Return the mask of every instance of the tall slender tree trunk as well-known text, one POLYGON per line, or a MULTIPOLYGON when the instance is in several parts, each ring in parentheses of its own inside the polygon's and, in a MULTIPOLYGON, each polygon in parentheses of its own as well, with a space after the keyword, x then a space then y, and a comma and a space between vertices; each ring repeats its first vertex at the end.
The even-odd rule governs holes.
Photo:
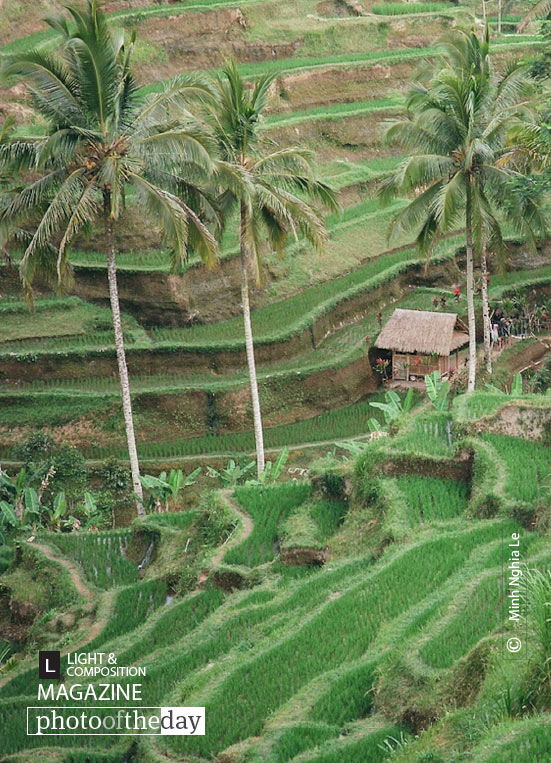
POLYGON ((137 515, 142 515, 146 513, 143 503, 143 492, 140 480, 140 473, 133 420, 129 380, 125 352, 119 302, 113 232, 113 225, 111 217, 111 202, 110 193, 106 190, 104 198, 105 225, 108 249, 107 255, 109 292, 113 323, 115 343, 121 390, 122 403, 133 488, 134 492, 140 500, 136 500, 137 515))
POLYGON ((498 0, 498 34, 501 34, 502 30, 502 0, 498 0))
POLYGON ((257 462, 257 471, 259 477, 263 471, 265 463, 262 421, 256 372, 250 310, 247 262, 246 236, 247 224, 247 211, 245 206, 242 202, 240 212, 240 246, 241 268, 241 297, 244 321, 245 339, 251 394, 257 462))
POLYGON ((483 20, 486 25, 487 14, 486 11, 486 1, 484 0, 482 0, 482 10, 483 20))
POLYGON ((481 257, 482 296, 482 307, 484 338, 484 354, 485 366, 488 373, 492 373, 491 346, 491 330, 488 291, 488 280, 487 253, 486 246, 483 246, 481 257))
POLYGON ((476 379, 476 328, 474 304, 474 264, 472 230, 472 212, 471 207, 472 201, 471 180, 468 176, 466 187, 466 278, 467 282, 466 289, 468 318, 469 340, 469 356, 468 379, 467 392, 474 391, 476 379))

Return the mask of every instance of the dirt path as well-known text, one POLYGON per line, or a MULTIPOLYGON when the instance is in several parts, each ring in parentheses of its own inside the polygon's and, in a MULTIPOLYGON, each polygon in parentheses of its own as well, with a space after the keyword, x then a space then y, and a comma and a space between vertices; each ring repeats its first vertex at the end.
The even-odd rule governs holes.
MULTIPOLYGON (((547 335, 531 335, 526 338, 536 340, 527 346, 522 348, 518 355, 514 356, 509 364, 509 368, 508 383, 511 383, 516 373, 522 373, 530 368, 534 368, 546 361, 545 360, 550 348, 551 336, 547 335)), ((492 356, 493 363, 499 359, 502 353, 514 347, 515 347, 516 341, 500 350, 497 354, 492 356)), ((483 348, 480 356, 483 357, 483 348)))
POLYGON ((40 550, 49 559, 65 568, 69 573, 73 584, 80 596, 89 602, 95 600, 95 594, 83 581, 80 570, 75 563, 68 559, 57 554, 50 546, 40 543, 33 542, 28 544, 40 550))
POLYGON ((112 591, 107 591, 97 595, 83 580, 81 571, 78 565, 67 558, 57 555, 53 549, 45 544, 33 543, 35 547, 40 549, 48 558, 64 567, 69 573, 72 581, 77 591, 85 600, 88 604, 90 613, 88 617, 82 619, 78 624, 86 635, 66 649, 61 651, 63 655, 77 650, 89 643, 100 634, 107 623, 111 611, 114 595, 112 591), (97 602, 97 606, 92 608, 91 605, 97 602))
POLYGON ((243 510, 233 497, 233 490, 227 489, 220 492, 226 502, 240 518, 242 523, 241 530, 237 535, 231 535, 220 547, 210 561, 209 567, 202 571, 198 577, 196 587, 199 590, 203 588, 208 578, 211 569, 220 564, 227 551, 245 540, 252 534, 254 527, 254 523, 252 517, 243 510))
MULTIPOLYGON (((79 650, 95 639, 101 632, 107 624, 112 608, 114 596, 113 591, 107 591, 97 595, 83 580, 81 571, 77 564, 66 558, 58 555, 50 546, 40 543, 32 542, 32 546, 39 549, 47 558, 66 569, 76 590, 86 603, 84 612, 88 612, 87 616, 79 620, 77 624, 78 629, 83 632, 83 636, 78 640, 70 644, 67 648, 60 650, 62 655, 79 650)), ((6 684, 20 672, 19 671, 0 676, 0 687, 6 684)), ((25 665, 25 670, 30 666, 25 665)))

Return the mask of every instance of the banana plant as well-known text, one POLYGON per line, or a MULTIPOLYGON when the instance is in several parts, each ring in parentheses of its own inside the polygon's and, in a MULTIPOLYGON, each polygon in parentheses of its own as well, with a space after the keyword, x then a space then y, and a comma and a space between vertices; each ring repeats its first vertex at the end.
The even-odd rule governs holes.
POLYGON ((438 411, 442 412, 448 410, 449 405, 449 401, 448 397, 450 392, 451 386, 449 380, 442 381, 439 371, 435 370, 429 375, 425 375, 425 382, 427 394, 434 408, 438 411))
MULTIPOLYGON (((14 491, 8 500, 4 500, 0 501, 0 531, 4 537, 13 532, 27 532, 32 530, 40 521, 40 505, 38 495, 34 488, 28 487, 18 493, 14 491)), ((1 477, 9 479, 3 472, 1 477)), ((12 482, 12 486, 15 487, 15 482, 12 482)), ((2 487, 6 487, 5 482, 2 487)))
POLYGON ((238 464, 234 459, 230 459, 226 467, 220 470, 217 470, 207 465, 207 472, 210 477, 217 478, 224 487, 228 488, 233 487, 238 484, 239 481, 244 478, 246 474, 254 468, 256 462, 253 460, 244 465, 238 464))
POLYGON ((51 528, 60 531, 63 517, 66 515, 68 507, 65 492, 63 490, 55 496, 52 508, 45 507, 45 512, 48 518, 48 522, 51 528))
MULTIPOLYGON (((509 394, 512 397, 520 397, 524 395, 523 388, 523 380, 521 372, 514 375, 511 387, 509 394)), ((487 383, 485 386, 489 391, 503 395, 504 394, 508 394, 494 385, 487 383)))
MULTIPOLYGON (((391 423, 397 419, 404 413, 408 413, 413 404, 413 388, 410 388, 402 401, 397 393, 393 390, 388 390, 385 394, 385 402, 370 402, 370 406, 378 409, 382 411, 386 427, 390 426, 391 423)), ((374 419, 370 419, 369 425, 371 430, 381 429, 381 425, 374 419)))
POLYGON ((62 521, 63 528, 67 530, 79 530, 83 526, 85 530, 92 529, 98 529, 102 516, 102 510, 98 507, 95 497, 87 491, 84 495, 84 505, 80 511, 84 518, 84 523, 78 518, 71 515, 62 521))
MULTIPOLYGON (((345 441, 336 442, 335 445, 336 448, 340 448, 344 450, 350 454, 354 458, 355 458, 362 454, 369 446, 368 442, 353 440, 345 441)), ((347 456, 343 456, 343 460, 347 461, 349 460, 347 456)), ((375 421, 377 424, 376 420, 373 419, 369 421, 375 421)))
POLYGON ((0 495, 4 495, 4 499, 0 501, 0 526, 3 536, 12 532, 26 532, 39 522, 41 509, 39 496, 35 489, 26 485, 27 472, 23 468, 15 478, 10 478, 8 474, 0 469, 0 495))
POLYGON ((168 475, 164 470, 157 478, 151 475, 145 475, 140 477, 141 484, 149 494, 149 500, 145 508, 151 511, 168 511, 170 502, 176 502, 183 489, 195 483, 195 479, 201 471, 201 467, 198 467, 188 475, 184 477, 182 470, 171 470, 168 475))
POLYGON ((276 458, 275 462, 266 461, 264 468, 258 478, 252 480, 248 480, 246 484, 251 485, 263 485, 276 482, 282 473, 288 459, 289 451, 287 445, 276 458))

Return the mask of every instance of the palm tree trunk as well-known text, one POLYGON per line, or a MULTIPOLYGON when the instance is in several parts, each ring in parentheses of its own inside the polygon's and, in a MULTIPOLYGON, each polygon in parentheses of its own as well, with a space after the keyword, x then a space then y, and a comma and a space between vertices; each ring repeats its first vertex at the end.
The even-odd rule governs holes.
POLYGON ((119 302, 112 220, 110 212, 111 207, 110 194, 107 190, 104 195, 105 226, 108 248, 108 278, 115 342, 120 382, 123 411, 133 487, 134 492, 140 500, 136 500, 137 515, 142 515, 146 513, 143 504, 143 492, 141 483, 138 457, 134 429, 129 381, 125 352, 119 302))
POLYGON ((252 402, 258 477, 264 470, 264 448, 262 422, 256 373, 250 310, 247 264, 246 236, 247 222, 247 210, 242 202, 240 216, 240 245, 241 267, 241 297, 244 321, 245 340, 252 402))
POLYGON ((469 342, 469 358, 468 379, 467 392, 474 391, 476 379, 476 328, 474 304, 474 263, 472 233, 472 216, 471 205, 472 201, 470 176, 468 176, 466 186, 466 272, 467 282, 466 289, 468 316, 469 342))
POLYGON ((488 273, 487 264, 487 251, 484 245, 481 255, 482 300, 483 327, 484 331, 484 354, 485 366, 488 373, 492 373, 491 348, 491 332, 487 277, 488 273))

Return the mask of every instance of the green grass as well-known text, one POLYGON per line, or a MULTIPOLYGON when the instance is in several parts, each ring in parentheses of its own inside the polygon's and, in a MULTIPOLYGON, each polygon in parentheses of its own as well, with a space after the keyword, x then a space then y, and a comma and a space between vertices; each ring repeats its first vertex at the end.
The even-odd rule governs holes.
POLYGON ((543 492, 549 489, 551 477, 551 449, 539 443, 511 436, 490 434, 483 434, 482 438, 494 447, 505 464, 507 469, 507 477, 505 485, 505 491, 511 498, 532 504, 540 498, 543 492))
POLYGON ((525 718, 515 722, 508 720, 500 726, 490 729, 486 734, 480 744, 475 747, 472 757, 473 763, 502 763, 512 761, 519 763, 540 763, 551 759, 551 735, 549 719, 549 715, 525 718))
POLYGON ((442 413, 434 411, 425 411, 420 415, 409 419, 406 426, 390 443, 393 450, 420 455, 449 458, 453 456, 454 442, 451 431, 451 419, 448 413, 442 413))
POLYGON ((209 695, 198 695, 210 707, 210 735, 200 738, 183 741, 171 738, 169 745, 178 753, 210 755, 242 739, 259 734, 265 717, 321 672, 335 668, 344 661, 357 659, 366 652, 384 622, 398 616, 407 607, 412 607, 440 586, 462 565, 476 546, 501 536, 502 528, 496 524, 461 534, 433 539, 409 548, 375 570, 360 583, 348 589, 337 598, 329 601, 302 624, 300 628, 286 633, 279 641, 270 643, 248 660, 236 665, 235 670, 226 670, 209 695), (224 719, 223 707, 234 707, 231 726, 224 719))
POLYGON ((337 501, 322 500, 313 504, 310 509, 310 514, 319 528, 320 537, 325 540, 329 539, 335 532, 343 521, 348 508, 346 505, 337 501))
MULTIPOLYGON (((335 440, 369 434, 368 420, 377 416, 367 402, 361 402, 354 405, 323 413, 318 416, 293 423, 266 428, 264 432, 264 443, 266 448, 282 448, 286 445, 295 445, 322 442, 330 443, 335 440)), ((158 459, 219 453, 224 454, 252 453, 254 449, 254 431, 246 431, 227 434, 211 435, 173 441, 137 444, 140 457, 158 459)), ((125 447, 101 447, 85 449, 85 454, 90 459, 104 459, 110 456, 125 458, 126 452, 125 447)))
POLYGON ((467 506, 468 500, 468 487, 466 483, 449 479, 442 479, 416 475, 404 475, 397 478, 398 485, 407 500, 407 516, 412 527, 419 523, 450 519, 463 513, 467 506))
POLYGON ((468 595, 460 604, 454 603, 452 619, 443 626, 435 636, 425 643, 419 651, 424 663, 436 668, 449 668, 483 637, 493 632, 502 622, 505 614, 503 608, 504 594, 503 585, 499 574, 495 572, 484 576, 481 582, 469 589, 468 595))
POLYGON ((224 558, 224 563, 253 567, 273 560, 279 551, 278 540, 280 526, 293 510, 307 499, 310 489, 308 484, 302 483, 288 482, 260 489, 256 487, 236 487, 235 492, 236 498, 243 507, 252 517, 254 521, 254 528, 252 534, 241 544, 227 552, 224 558))
POLYGON ((328 690, 314 703, 310 715, 315 720, 320 721, 331 718, 339 727, 351 721, 367 716, 371 711, 373 704, 372 688, 377 678, 377 660, 369 660, 344 672, 338 679, 332 682, 328 690))
POLYGON ((345 117, 366 115, 373 112, 391 110, 403 108, 405 98, 400 94, 390 95, 382 98, 360 102, 327 105, 305 110, 300 110, 268 116, 264 124, 265 129, 269 129, 292 126, 307 121, 319 121, 339 120, 345 117))
POLYGON ((388 726, 375 730, 371 730, 365 735, 356 736, 352 734, 349 738, 345 737, 328 746, 327 751, 320 751, 307 758, 308 763, 381 763, 382 757, 387 757, 386 752, 381 751, 385 748, 385 740, 400 739, 401 729, 396 726, 388 726))
POLYGON ((446 11, 451 13, 456 10, 452 4, 447 2, 389 2, 391 3, 376 4, 371 7, 371 12, 377 15, 409 15, 425 13, 438 12, 446 11))
POLYGON ((114 638, 131 631, 138 627, 154 612, 166 602, 168 588, 166 581, 160 580, 140 581, 122 589, 116 598, 115 610, 106 626, 97 638, 88 645, 91 651, 114 638))
POLYGON ((481 390, 473 392, 468 396, 462 395, 455 398, 453 404, 453 416, 459 423, 466 423, 476 421, 486 417, 491 418, 503 407, 508 404, 530 408, 546 408, 551 406, 551 398, 547 396, 534 394, 523 394, 514 398, 510 394, 481 390))
POLYGON ((508 294, 524 287, 530 286, 534 287, 548 285, 551 281, 551 275, 549 265, 534 269, 528 269, 508 272, 503 274, 492 275, 490 279, 489 297, 492 301, 501 299, 508 294))
POLYGON ((184 530, 198 518, 199 514, 198 510, 188 510, 180 512, 160 513, 149 514, 147 517, 147 522, 148 526, 155 525, 181 530, 184 530))
MULTIPOLYGON (((305 330, 317 320, 332 311, 339 304, 377 288, 408 269, 421 265, 417 250, 412 247, 375 257, 347 274, 304 290, 299 294, 252 311, 252 322, 256 345, 283 341, 305 330)), ((242 349, 244 345, 242 319, 238 317, 214 324, 206 324, 184 329, 153 329, 150 333, 154 348, 164 352, 186 349, 207 353, 211 352, 242 349)), ((56 347, 59 351, 92 354, 104 351, 83 341, 80 352, 72 344, 75 339, 61 337, 56 347)), ((434 262, 453 258, 461 236, 441 242, 434 254, 434 262)), ((46 340, 44 348, 37 341, 21 347, 20 355, 50 353, 56 340, 46 340)), ((128 353, 152 347, 149 341, 137 339, 128 349, 128 353)), ((345 213, 342 225, 353 224, 355 220, 352 211, 349 216, 345 213)), ((358 240, 356 231, 352 231, 352 237, 356 239, 358 246, 363 246, 358 240)))
POLYGON ((126 557, 126 551, 131 535, 131 530, 121 530, 119 531, 72 533, 68 534, 56 533, 48 533, 44 535, 45 541, 59 549, 64 555, 78 563, 82 568, 86 578, 89 582, 103 589, 107 589, 116 586, 138 582, 138 572, 137 565, 126 557))
MULTIPOLYGON (((111 310, 86 303, 76 297, 38 299, 33 309, 21 300, 0 298, 0 314, 2 323, 0 331, 0 352, 15 353, 23 352, 35 348, 49 348, 77 346, 92 346, 102 343, 113 343, 111 310)), ((139 339, 145 341, 146 335, 134 318, 124 315, 123 326, 130 339, 139 339)))
POLYGON ((132 644, 118 653, 118 659, 121 664, 133 664, 137 662, 145 655, 170 645, 174 640, 176 633, 178 638, 183 638, 188 633, 199 626, 206 618, 220 606, 224 599, 224 594, 220 589, 208 588, 201 592, 186 597, 181 601, 176 601, 161 611, 159 616, 142 631, 132 644))
POLYGON ((335 190, 340 190, 354 185, 368 182, 375 179, 380 178, 394 170, 404 158, 392 156, 394 157, 384 157, 367 161, 363 161, 353 162, 345 160, 336 160, 323 167, 320 173, 322 177, 328 181, 335 190))

